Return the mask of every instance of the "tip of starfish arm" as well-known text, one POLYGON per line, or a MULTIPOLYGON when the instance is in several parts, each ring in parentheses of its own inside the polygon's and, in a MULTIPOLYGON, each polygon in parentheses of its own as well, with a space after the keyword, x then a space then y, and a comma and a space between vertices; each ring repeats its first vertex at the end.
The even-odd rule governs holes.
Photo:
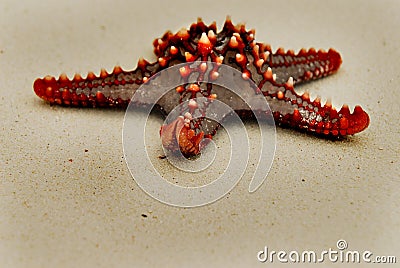
POLYGON ((173 152, 177 152, 179 151, 186 157, 194 156, 199 154, 201 149, 200 144, 203 139, 204 135, 202 131, 195 135, 195 131, 188 126, 185 125, 184 116, 180 116, 175 120, 167 125, 163 125, 160 130, 160 134, 162 141, 163 147, 168 150, 173 152))
POLYGON ((328 52, 328 59, 329 57, 332 72, 336 72, 340 67, 342 63, 342 59, 340 53, 334 49, 330 48, 328 52))
POLYGON ((38 97, 42 98, 44 91, 44 84, 42 79, 40 78, 39 78, 35 80, 33 85, 33 89, 35 93, 38 97))
POLYGON ((50 76, 47 76, 42 79, 43 78, 39 78, 34 81, 33 88, 36 95, 42 99, 50 102, 53 96, 53 92, 57 87, 57 83, 55 78, 50 76))
POLYGON ((350 116, 349 114, 349 119, 350 125, 347 131, 348 134, 355 134, 360 132, 364 130, 368 127, 370 122, 370 118, 368 114, 359 106, 357 106, 359 105, 355 106, 354 111, 350 116))

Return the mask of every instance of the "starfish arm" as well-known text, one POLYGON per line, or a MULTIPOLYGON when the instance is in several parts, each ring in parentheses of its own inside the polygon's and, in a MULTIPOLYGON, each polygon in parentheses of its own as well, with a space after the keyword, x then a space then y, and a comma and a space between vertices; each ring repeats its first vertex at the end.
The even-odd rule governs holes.
MULTIPOLYGON (((284 83, 292 76, 296 84, 321 78, 337 72, 342 62, 341 56, 336 50, 331 48, 327 52, 321 49, 317 51, 313 47, 308 50, 302 48, 297 54, 292 50, 285 51, 283 48, 278 48, 274 54, 269 44, 255 42, 255 30, 245 30, 245 26, 241 24, 234 26, 228 17, 222 30, 217 33, 215 22, 207 26, 200 18, 197 23, 192 24, 189 29, 182 29, 175 34, 169 31, 153 42, 154 52, 157 57, 167 60, 175 59, 190 61, 194 59, 198 49, 197 45, 202 33, 206 33, 210 41, 214 43, 213 49, 215 54, 226 56, 230 52, 234 52, 233 56, 238 52, 243 54, 245 52, 254 52, 252 53, 246 53, 248 61, 256 60, 258 65, 263 65, 263 73, 269 66, 276 75, 277 82, 284 83)), ((232 63, 225 60, 225 64, 232 63)))
POLYGON ((149 63, 141 58, 136 69, 132 71, 124 71, 121 67, 116 66, 111 74, 102 69, 97 77, 93 72, 89 72, 85 79, 81 75, 77 74, 70 80, 65 74, 61 74, 59 78, 48 76, 36 79, 33 86, 34 91, 37 96, 50 103, 64 106, 79 107, 115 107, 126 108, 131 98, 141 84, 147 81, 150 76, 159 71, 160 67, 158 63, 149 63))
POLYGON ((279 83, 284 83, 291 77, 293 77, 295 84, 306 82, 324 77, 337 72, 342 62, 340 54, 335 49, 329 49, 328 51, 320 50, 317 51, 313 48, 308 50, 302 49, 296 54, 291 50, 285 51, 281 47, 274 53, 268 57, 268 66, 271 67, 276 76, 279 83))
POLYGON ((362 131, 368 127, 370 120, 368 115, 361 107, 357 105, 352 114, 347 105, 343 105, 339 112, 328 100, 323 106, 319 97, 312 100, 307 92, 301 95, 294 90, 293 83, 293 79, 289 78, 285 84, 278 84, 272 80, 265 81, 260 88, 266 98, 273 113, 274 118, 277 124, 286 127, 294 128, 328 137, 339 138, 347 135, 351 135, 362 131))

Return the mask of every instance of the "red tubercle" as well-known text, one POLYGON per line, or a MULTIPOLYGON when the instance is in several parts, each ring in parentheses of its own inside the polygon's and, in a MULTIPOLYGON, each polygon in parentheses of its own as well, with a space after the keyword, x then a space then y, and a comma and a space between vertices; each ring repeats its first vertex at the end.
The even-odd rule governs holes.
POLYGON ((294 109, 292 116, 292 122, 291 122, 293 126, 295 126, 299 124, 301 120, 301 116, 299 111, 298 109, 294 109))
POLYGON ((199 54, 203 56, 203 57, 209 55, 209 54, 213 47, 213 45, 205 32, 203 32, 200 39, 198 43, 198 50, 199 54))

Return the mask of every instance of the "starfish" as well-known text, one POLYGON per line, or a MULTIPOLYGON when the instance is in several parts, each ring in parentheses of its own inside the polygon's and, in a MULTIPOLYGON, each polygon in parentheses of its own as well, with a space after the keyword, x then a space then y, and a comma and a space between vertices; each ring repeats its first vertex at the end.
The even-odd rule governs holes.
MULTIPOLYGON (((268 102, 276 123, 281 126, 293 128, 330 138, 339 138, 360 132, 367 128, 370 120, 368 114, 357 104, 352 114, 346 104, 338 110, 328 101, 322 106, 320 96, 311 101, 308 91, 300 95, 294 90, 294 86, 336 73, 342 62, 340 54, 334 49, 325 50, 302 49, 297 53, 279 47, 274 53, 268 44, 255 42, 255 30, 247 30, 243 24, 234 25, 228 16, 221 31, 217 32, 216 22, 206 26, 200 18, 187 29, 183 28, 174 34, 169 31, 153 42, 155 54, 159 60, 151 63, 141 58, 136 69, 127 72, 117 65, 110 74, 102 69, 98 77, 90 71, 85 79, 77 73, 72 80, 62 73, 58 79, 51 76, 36 79, 33 86, 34 91, 39 97, 51 104, 78 107, 115 107, 126 108, 135 92, 154 75, 167 68, 184 62, 211 62, 228 65, 242 72, 242 79, 254 82, 256 86, 255 94, 262 94, 268 102)), ((161 128, 160 132, 164 148, 174 151, 179 151, 186 156, 200 154, 200 142, 204 137, 211 138, 216 134, 219 124, 208 123, 207 128, 204 120, 194 120, 191 113, 187 112, 161 128)), ((216 90, 210 83, 203 87, 200 82, 186 83, 178 87, 155 106, 166 115, 178 104, 188 100, 192 110, 198 108, 195 98, 200 96, 211 100, 218 99, 228 104, 244 119, 252 117, 250 109, 241 106, 237 97, 220 90, 216 94, 216 90)), ((187 77, 194 71, 189 68, 182 68, 181 73, 182 77, 187 77)), ((212 78, 218 77, 218 71, 207 73, 212 78)))

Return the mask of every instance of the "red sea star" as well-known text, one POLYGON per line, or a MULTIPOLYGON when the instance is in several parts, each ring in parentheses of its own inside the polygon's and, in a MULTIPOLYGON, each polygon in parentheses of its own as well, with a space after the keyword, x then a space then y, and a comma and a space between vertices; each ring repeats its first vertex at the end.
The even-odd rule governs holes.
MULTIPOLYGON (((319 97, 311 101, 308 93, 300 95, 294 91, 294 85, 313 80, 335 73, 340 66, 342 61, 339 53, 332 49, 326 52, 322 50, 317 51, 312 48, 308 50, 302 49, 297 54, 292 50, 286 51, 280 47, 274 54, 268 44, 254 42, 255 30, 247 31, 244 25, 233 25, 228 17, 222 30, 217 33, 215 22, 207 26, 199 19, 197 23, 192 24, 189 30, 183 29, 174 34, 168 31, 153 43, 158 61, 150 63, 141 58, 136 69, 132 71, 125 71, 117 66, 109 75, 103 68, 98 76, 90 72, 85 79, 77 74, 71 81, 64 73, 58 78, 47 76, 34 82, 34 91, 38 96, 51 104, 84 107, 127 107, 131 98, 138 88, 156 73, 174 65, 185 62, 210 61, 220 64, 226 64, 241 71, 244 79, 251 79, 268 101, 277 124, 329 137, 342 137, 363 131, 369 124, 369 115, 357 104, 352 114, 346 104, 338 112, 329 101, 323 106, 319 97)), ((218 125, 213 126, 205 134, 198 124, 190 124, 190 114, 186 118, 180 117, 173 122, 161 128, 163 146, 172 150, 180 150, 185 156, 199 154, 199 144, 203 136, 211 138, 216 132, 218 125)), ((216 95, 211 86, 204 89, 194 84, 177 87, 171 100, 158 103, 156 107, 167 114, 181 101, 202 96, 210 99, 217 98, 231 106, 244 118, 250 117, 250 110, 235 108, 237 100, 231 96, 231 101, 224 100, 224 93, 216 95)))

